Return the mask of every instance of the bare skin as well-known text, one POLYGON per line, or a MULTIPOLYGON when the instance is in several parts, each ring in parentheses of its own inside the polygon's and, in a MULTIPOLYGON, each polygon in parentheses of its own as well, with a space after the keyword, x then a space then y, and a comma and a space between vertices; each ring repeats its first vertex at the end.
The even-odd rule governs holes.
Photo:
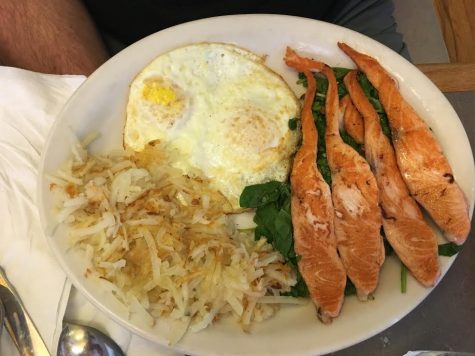
POLYGON ((108 59, 109 55, 89 15, 80 0, 0 0, 0 28, 5 30, 0 31, 0 64, 17 67, 43 73, 62 74, 80 74, 89 75, 108 59))

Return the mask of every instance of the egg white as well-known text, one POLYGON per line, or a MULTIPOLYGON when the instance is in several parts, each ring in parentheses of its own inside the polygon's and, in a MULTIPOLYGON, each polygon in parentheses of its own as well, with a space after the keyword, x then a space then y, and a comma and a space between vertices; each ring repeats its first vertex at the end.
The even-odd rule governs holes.
POLYGON ((299 101, 282 78, 264 65, 263 59, 249 51, 229 44, 215 43, 198 43, 173 50, 159 56, 140 72, 131 84, 124 135, 124 145, 136 151, 142 151, 147 143, 158 140, 167 149, 174 152, 174 166, 186 172, 199 170, 210 180, 212 185, 226 196, 235 210, 239 210, 239 196, 245 186, 272 180, 284 181, 289 173, 291 156, 295 152, 299 137, 298 131, 289 131, 288 120, 299 115, 299 101))

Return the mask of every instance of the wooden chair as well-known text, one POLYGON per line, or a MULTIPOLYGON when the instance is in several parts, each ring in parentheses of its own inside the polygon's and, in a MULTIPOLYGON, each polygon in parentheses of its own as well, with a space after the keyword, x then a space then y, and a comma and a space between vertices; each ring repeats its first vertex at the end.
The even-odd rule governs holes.
POLYGON ((433 4, 437 14, 448 53, 450 61, 450 63, 435 64, 418 64, 417 67, 422 71, 438 86, 441 91, 446 92, 475 91, 475 0, 433 0, 433 4))

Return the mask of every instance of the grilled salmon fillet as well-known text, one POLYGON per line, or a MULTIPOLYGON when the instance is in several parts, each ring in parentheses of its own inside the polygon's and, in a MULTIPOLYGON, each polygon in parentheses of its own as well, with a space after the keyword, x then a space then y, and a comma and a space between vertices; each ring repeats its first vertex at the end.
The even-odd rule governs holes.
POLYGON ((383 241, 380 232, 382 223, 379 202, 378 186, 375 178, 367 161, 356 151, 342 140, 339 130, 339 103, 336 79, 333 70, 326 65, 322 72, 328 79, 328 86, 325 109, 326 115, 326 151, 332 178, 332 199, 335 212, 335 232, 337 240, 337 247, 348 276, 355 285, 359 299, 366 300, 370 294, 374 292, 378 284, 380 268, 385 258, 383 241))
POLYGON ((417 280, 426 287, 433 286, 440 275, 440 270, 438 258, 438 248, 436 235, 424 219, 418 205, 410 195, 398 167, 394 150, 387 136, 383 133, 377 113, 365 95, 357 80, 357 71, 352 71, 343 79, 352 100, 364 119, 365 134, 364 141, 366 158, 372 167, 379 189, 380 206, 383 213, 383 226, 387 239, 400 259, 417 280))
POLYGON ((340 111, 343 112, 343 127, 346 132, 359 144, 363 144, 364 140, 364 123, 363 119, 358 111, 353 104, 349 95, 345 95, 340 101, 340 111))
POLYGON ((304 73, 308 81, 308 85, 301 117, 303 139, 302 144, 294 159, 291 175, 291 214, 294 233, 294 241, 295 251, 300 257, 298 268, 308 288, 311 297, 317 308, 317 314, 322 321, 327 323, 339 315, 344 298, 344 291, 346 283, 346 275, 344 267, 338 255, 334 230, 334 213, 329 186, 324 180, 316 165, 318 136, 312 112, 312 105, 316 91, 316 82, 311 70, 321 70, 322 66, 300 57, 292 50, 288 48, 284 59, 287 65, 304 73))
POLYGON ((388 116, 392 134, 397 163, 403 178, 412 196, 421 204, 444 233, 448 240, 459 245, 464 244, 470 229, 470 222, 467 201, 464 194, 456 182, 451 168, 437 140, 428 126, 405 100, 401 95, 394 80, 374 58, 358 52, 344 43, 338 43, 339 47, 355 62, 359 69, 365 73, 369 80, 378 91, 381 102, 388 116))

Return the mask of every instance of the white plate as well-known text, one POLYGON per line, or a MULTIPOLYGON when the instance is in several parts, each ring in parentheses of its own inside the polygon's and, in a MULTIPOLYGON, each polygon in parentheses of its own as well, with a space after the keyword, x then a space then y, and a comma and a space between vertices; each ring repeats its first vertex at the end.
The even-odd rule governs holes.
MULTIPOLYGON (((128 319, 126 310, 118 305, 104 288, 98 288, 96 283, 85 278, 81 258, 74 251, 66 251, 62 229, 54 231, 48 187, 44 174, 54 172, 70 153, 71 141, 67 139, 70 127, 79 137, 95 130, 101 132, 103 137, 92 148, 102 152, 121 146, 121 132, 125 117, 125 108, 129 84, 137 73, 158 54, 192 42, 215 41, 235 43, 259 54, 268 54, 267 64, 284 77, 293 89, 301 91, 296 85, 296 74, 285 66, 282 59, 286 45, 303 54, 309 54, 334 66, 354 67, 353 63, 338 49, 336 42, 342 41, 376 57, 397 79, 403 94, 429 124, 438 138, 451 164, 458 182, 466 194, 473 211, 475 171, 471 149, 464 129, 454 110, 441 92, 420 72, 410 63, 388 48, 360 34, 334 25, 307 19, 275 15, 237 15, 200 20, 170 28, 150 36, 129 47, 111 59, 94 73, 74 94, 55 123, 46 144, 40 169, 39 204, 42 223, 54 252, 73 283, 94 304, 111 317, 134 332, 157 343, 167 344, 163 336, 168 326, 160 321, 155 329, 150 329, 140 320, 128 319)), ((368 338, 397 322, 428 296, 432 289, 424 289, 410 276, 406 295, 400 293, 400 265, 395 259, 389 258, 383 268, 380 284, 373 301, 361 303, 354 297, 347 298, 340 317, 329 326, 321 324, 317 319, 312 305, 285 307, 272 319, 254 327, 250 334, 243 333, 232 322, 221 322, 202 332, 187 335, 175 348, 183 352, 196 354, 321 354, 344 348, 368 338)), ((447 272, 455 257, 441 259, 443 274, 447 272)))

